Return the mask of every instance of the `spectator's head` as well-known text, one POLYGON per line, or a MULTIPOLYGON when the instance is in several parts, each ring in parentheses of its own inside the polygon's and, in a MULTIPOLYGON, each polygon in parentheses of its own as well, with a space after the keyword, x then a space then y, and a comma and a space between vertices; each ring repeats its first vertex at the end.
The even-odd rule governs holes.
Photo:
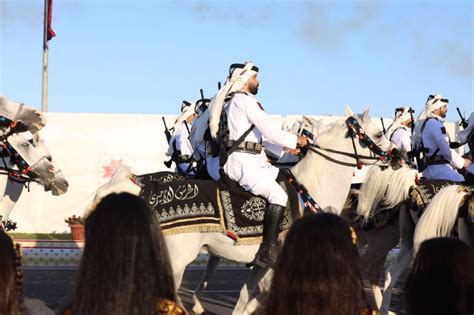
POLYGON ((405 289, 405 294, 407 313, 419 315, 430 314, 474 314, 474 273, 472 269, 474 265, 474 254, 473 249, 460 240, 455 238, 444 237, 427 240, 422 243, 418 252, 412 269, 407 279, 405 289))
POLYGON ((363 290, 359 262, 359 257, 356 245, 356 234, 341 218, 333 214, 322 214, 306 216, 296 221, 291 227, 277 261, 268 298, 262 307, 262 314, 329 314, 334 315, 341 314, 360 314, 367 306, 363 290))
POLYGON ((176 301, 175 288, 166 245, 156 216, 143 199, 127 193, 111 194, 102 199, 97 206, 85 220, 85 246, 79 269, 75 296, 72 307, 73 314, 152 314, 157 298, 176 301))
POLYGON ((0 314, 19 314, 22 303, 22 279, 20 251, 19 245, 14 245, 12 240, 0 227, 0 314))

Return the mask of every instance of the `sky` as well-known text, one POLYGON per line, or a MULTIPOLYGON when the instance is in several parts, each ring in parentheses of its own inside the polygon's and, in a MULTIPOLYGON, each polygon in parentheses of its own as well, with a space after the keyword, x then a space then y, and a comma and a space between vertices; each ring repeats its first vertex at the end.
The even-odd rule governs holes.
MULTIPOLYGON (((49 42, 48 112, 128 113, 147 114, 178 114, 182 100, 197 100, 202 88, 206 97, 212 97, 217 89, 217 83, 225 81, 230 63, 251 61, 259 66, 260 89, 257 97, 268 113, 283 115, 343 115, 345 105, 350 105, 355 113, 369 107, 371 116, 391 117, 397 106, 412 106, 419 114, 429 94, 440 93, 450 99, 449 121, 459 120, 455 108, 459 107, 468 115, 473 109, 474 84, 473 75, 473 59, 474 1, 467 0, 431 1, 392 0, 346 1, 331 0, 317 1, 222 0, 218 1, 178 0, 54 0, 52 26, 57 36, 49 42)), ((0 0, 0 95, 41 109, 41 85, 44 0, 0 0)))

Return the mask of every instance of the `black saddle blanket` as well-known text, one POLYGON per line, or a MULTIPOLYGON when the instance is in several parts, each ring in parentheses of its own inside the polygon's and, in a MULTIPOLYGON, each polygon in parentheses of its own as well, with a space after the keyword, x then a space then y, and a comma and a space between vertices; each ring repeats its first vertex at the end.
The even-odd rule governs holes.
MULTIPOLYGON (((164 234, 170 234, 192 232, 218 232, 225 233, 240 244, 252 244, 261 242, 264 212, 269 202, 262 197, 254 195, 244 190, 236 183, 224 176, 221 181, 187 179, 180 175, 168 171, 136 176, 136 181, 142 188, 140 194, 158 214, 164 234)), ((288 229, 292 221, 292 215, 287 210, 280 226, 282 231, 288 229)), ((298 202, 296 191, 291 190, 292 186, 288 186, 290 192, 292 208, 298 210, 298 202)))
POLYGON ((457 184, 453 181, 441 180, 422 180, 419 185, 412 187, 410 193, 410 200, 409 207, 413 210, 418 212, 420 216, 424 211, 428 204, 437 193, 444 188, 450 185, 457 184))

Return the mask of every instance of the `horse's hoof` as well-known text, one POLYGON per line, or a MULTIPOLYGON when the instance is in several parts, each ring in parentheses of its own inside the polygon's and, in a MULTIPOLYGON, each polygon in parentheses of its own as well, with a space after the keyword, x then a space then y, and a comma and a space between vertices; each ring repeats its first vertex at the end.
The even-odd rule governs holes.
POLYGON ((194 304, 193 309, 192 309, 195 314, 201 314, 205 311, 202 305, 199 300, 195 297, 193 297, 193 300, 194 304))
POLYGON ((203 308, 201 305, 197 306, 199 305, 195 305, 192 310, 194 310, 192 311, 196 314, 203 314, 205 310, 203 308))

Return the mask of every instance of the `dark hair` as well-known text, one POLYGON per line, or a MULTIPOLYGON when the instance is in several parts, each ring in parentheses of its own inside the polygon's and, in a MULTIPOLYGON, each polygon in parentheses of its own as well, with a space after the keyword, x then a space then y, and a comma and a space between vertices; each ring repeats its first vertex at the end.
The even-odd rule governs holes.
POLYGON ((277 261, 271 286, 267 299, 260 310, 260 314, 303 314, 336 315, 359 314, 368 307, 363 289, 360 267, 360 261, 357 249, 353 242, 351 230, 343 219, 333 214, 327 213, 307 216, 297 220, 291 227, 277 261))
POLYGON ((418 315, 431 314, 456 314, 461 315, 474 313, 474 273, 472 269, 474 265, 474 250, 457 238, 444 237, 431 239, 423 242, 418 252, 412 269, 407 279, 405 287, 405 295, 407 314, 414 314, 418 315))
POLYGON ((20 314, 22 303, 22 282, 21 263, 19 255, 19 245, 15 248, 12 240, 0 227, 0 314, 20 314))
POLYGON ((156 216, 144 200, 128 193, 111 194, 102 199, 93 212, 86 218, 85 227, 85 246, 78 273, 78 277, 72 309, 72 314, 99 314, 103 315, 112 314, 116 315, 125 314, 153 314, 157 299, 166 299, 176 301, 176 293, 166 245, 156 216))

